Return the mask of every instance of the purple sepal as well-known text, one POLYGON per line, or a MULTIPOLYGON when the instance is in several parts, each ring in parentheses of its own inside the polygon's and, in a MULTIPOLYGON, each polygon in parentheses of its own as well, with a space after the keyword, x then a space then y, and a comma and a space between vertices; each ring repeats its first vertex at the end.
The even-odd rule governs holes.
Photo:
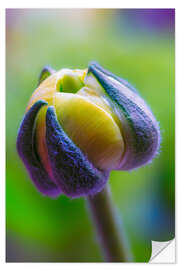
POLYGON ((126 150, 122 160, 121 161, 119 167, 120 170, 131 170, 139 167, 147 163, 151 162, 152 158, 157 154, 159 148, 160 142, 160 133, 158 124, 150 109, 144 101, 138 94, 136 90, 128 83, 104 69, 98 64, 93 61, 89 66, 88 73, 92 73, 104 89, 106 93, 107 97, 109 97, 112 102, 112 108, 117 114, 119 111, 119 117, 121 121, 122 125, 122 132, 125 143, 126 150))
POLYGON ((17 143, 17 149, 18 153, 22 160, 30 176, 38 190, 44 194, 45 195, 52 197, 58 196, 61 192, 59 187, 54 183, 52 182, 37 156, 36 151, 35 153, 34 136, 34 132, 35 122, 37 114, 41 108, 43 106, 48 104, 44 101, 40 100, 35 103, 25 115, 23 119, 18 132, 17 143))
POLYGON ((92 195, 102 190, 108 180, 109 172, 103 172, 99 170, 92 165, 87 158, 75 144, 71 140, 66 134, 63 130, 58 121, 55 114, 53 106, 48 108, 46 116, 46 141, 48 149, 49 158, 53 174, 54 180, 58 186, 60 186, 62 191, 68 196, 73 197, 78 197, 83 196, 92 195))
POLYGON ((44 67, 41 72, 39 78, 38 82, 38 86, 46 79, 54 73, 57 72, 55 70, 48 65, 44 67))

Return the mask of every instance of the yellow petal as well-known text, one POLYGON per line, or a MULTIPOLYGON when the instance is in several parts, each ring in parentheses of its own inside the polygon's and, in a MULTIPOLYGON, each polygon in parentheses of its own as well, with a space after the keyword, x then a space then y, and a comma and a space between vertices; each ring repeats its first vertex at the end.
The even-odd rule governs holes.
POLYGON ((83 83, 79 77, 78 77, 76 73, 71 70, 70 71, 65 74, 64 74, 63 78, 59 81, 59 91, 64 92, 68 92, 66 93, 72 92, 70 93, 75 93, 80 89, 82 88, 84 84, 83 83))
POLYGON ((62 89, 63 92, 77 92, 82 86, 83 88, 83 81, 86 75, 87 71, 88 70, 80 70, 78 69, 74 70, 66 69, 62 69, 54 73, 42 82, 38 87, 33 93, 27 107, 26 111, 28 111, 33 104, 37 101, 41 99, 47 101, 49 105, 52 105, 54 96, 55 93, 60 91, 60 85, 64 86, 62 89))
MULTIPOLYGON (((124 151, 124 144, 120 129, 113 118, 110 113, 103 108, 92 102, 87 97, 76 94, 64 93, 55 93, 54 104, 59 121, 65 131, 68 135, 79 148, 87 155, 89 160, 97 167, 101 169, 116 169, 124 151)), ((98 101, 101 103, 101 100, 98 101)))
POLYGON ((33 94, 30 100, 26 109, 27 112, 33 104, 39 100, 42 100, 47 101, 49 105, 52 105, 53 103, 54 93, 55 95, 56 91, 54 88, 38 88, 33 94))

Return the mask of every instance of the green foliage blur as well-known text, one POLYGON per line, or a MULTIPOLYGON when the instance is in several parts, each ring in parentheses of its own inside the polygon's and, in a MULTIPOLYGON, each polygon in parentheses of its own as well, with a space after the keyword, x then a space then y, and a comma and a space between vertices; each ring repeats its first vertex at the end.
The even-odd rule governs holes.
POLYGON ((6 132, 6 191, 7 261, 74 262, 99 262, 103 261, 89 215, 85 199, 81 198, 72 200, 63 195, 53 200, 43 196, 35 189, 16 151, 16 139, 19 126, 24 114, 29 98, 36 87, 41 69, 47 64, 58 70, 65 67, 70 68, 86 68, 90 60, 96 60, 103 66, 128 81, 138 89, 142 97, 147 101, 160 124, 162 140, 159 154, 151 164, 140 169, 130 172, 112 172, 109 181, 111 188, 113 200, 117 208, 132 257, 133 261, 143 262, 148 261, 151 255, 151 240, 160 241, 168 241, 174 237, 174 166, 175 161, 174 148, 174 31, 173 24, 165 24, 149 25, 146 21, 147 17, 140 17, 135 10, 114 10, 88 9, 84 10, 50 9, 7 9, 6 14, 6 132))

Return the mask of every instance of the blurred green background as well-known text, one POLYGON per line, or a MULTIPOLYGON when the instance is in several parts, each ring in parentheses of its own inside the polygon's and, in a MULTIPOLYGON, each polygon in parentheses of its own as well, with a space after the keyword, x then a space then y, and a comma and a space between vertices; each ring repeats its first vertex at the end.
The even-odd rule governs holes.
POLYGON ((132 256, 132 260, 140 262, 148 261, 151 255, 151 239, 157 241, 168 241, 174 237, 174 162, 174 72, 174 10, 128 9, 34 9, 6 9, 6 16, 6 152, 6 211, 7 261, 76 262, 98 262, 103 261, 84 199, 70 199, 63 195, 53 200, 43 196, 37 192, 16 152, 16 138, 19 126, 29 99, 37 84, 38 77, 43 66, 47 64, 58 70, 64 67, 73 68, 86 68, 89 61, 95 60, 109 70, 127 80, 138 89, 140 93, 150 106, 160 124, 162 139, 161 148, 159 154, 153 162, 147 166, 132 172, 112 172, 110 178, 113 201, 117 208, 132 256))

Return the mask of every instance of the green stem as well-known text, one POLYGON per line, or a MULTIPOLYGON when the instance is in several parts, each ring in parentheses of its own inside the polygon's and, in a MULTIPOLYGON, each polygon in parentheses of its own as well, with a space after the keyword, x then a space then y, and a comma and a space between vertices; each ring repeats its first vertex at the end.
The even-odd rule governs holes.
POLYGON ((120 230, 118 229, 119 225, 118 227, 116 220, 116 217, 113 206, 108 185, 106 185, 106 186, 102 191, 98 193, 94 196, 89 196, 87 199, 90 210, 96 229, 98 238, 99 238, 103 253, 104 253, 105 259, 108 262, 127 262, 128 260, 127 256, 126 256, 124 244, 122 239, 122 235, 120 235, 120 230))

